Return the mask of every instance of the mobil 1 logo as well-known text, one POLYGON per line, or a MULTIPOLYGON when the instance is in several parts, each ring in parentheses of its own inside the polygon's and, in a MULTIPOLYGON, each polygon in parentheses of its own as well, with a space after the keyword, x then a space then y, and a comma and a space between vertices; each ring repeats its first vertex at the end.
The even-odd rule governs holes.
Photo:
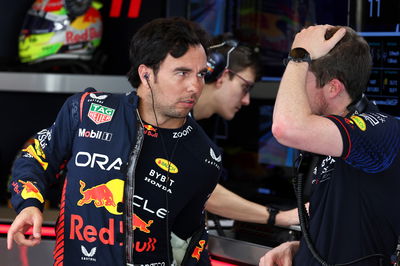
POLYGON ((112 137, 113 134, 108 132, 102 131, 87 130, 84 128, 79 128, 78 132, 78 136, 81 137, 87 138, 96 139, 107 141, 111 141, 112 137))

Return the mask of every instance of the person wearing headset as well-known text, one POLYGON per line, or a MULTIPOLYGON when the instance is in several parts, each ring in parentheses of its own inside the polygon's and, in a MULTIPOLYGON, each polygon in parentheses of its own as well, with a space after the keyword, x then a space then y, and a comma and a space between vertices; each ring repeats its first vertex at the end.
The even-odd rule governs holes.
MULTIPOLYGON (((250 104, 250 91, 259 77, 259 68, 258 53, 256 49, 239 43, 229 32, 214 38, 209 49, 208 64, 208 71, 205 78, 206 83, 201 96, 193 109, 193 117, 198 121, 209 118, 215 114, 226 120, 231 120, 242 106, 246 106, 250 104)), ((297 209, 282 211, 247 200, 218 184, 208 200, 206 204, 206 210, 214 214, 235 220, 255 223, 285 226, 299 224, 297 209)))
POLYGON ((275 248, 260 259, 260 265, 376 265, 390 265, 391 256, 396 253, 400 231, 399 191, 400 183, 400 121, 390 115, 380 112, 375 105, 367 100, 363 93, 368 82, 372 63, 369 44, 350 27, 319 25, 303 29, 295 37, 278 93, 274 110, 272 131, 274 135, 281 144, 319 155, 319 163, 314 170, 309 210, 310 217, 304 216, 303 236, 299 242, 286 242, 275 248))
POLYGON ((218 181, 221 169, 219 149, 189 115, 203 88, 206 70, 208 39, 206 32, 197 24, 181 18, 160 18, 145 24, 132 38, 130 50, 131 69, 127 77, 135 90, 127 94, 115 94, 98 92, 91 88, 72 96, 66 101, 52 126, 37 133, 32 144, 22 150, 21 156, 14 163, 10 188, 13 206, 18 213, 8 232, 7 245, 10 250, 14 241, 20 245, 35 246, 41 242, 42 212, 47 188, 57 181, 56 174, 64 160, 68 160, 56 229, 56 242, 53 255, 55 265, 148 265, 170 265, 175 264, 170 243, 171 233, 191 242, 181 263, 185 265, 203 265, 207 236, 204 219, 204 205, 218 181), (33 234, 26 239, 25 233, 33 227, 33 234))

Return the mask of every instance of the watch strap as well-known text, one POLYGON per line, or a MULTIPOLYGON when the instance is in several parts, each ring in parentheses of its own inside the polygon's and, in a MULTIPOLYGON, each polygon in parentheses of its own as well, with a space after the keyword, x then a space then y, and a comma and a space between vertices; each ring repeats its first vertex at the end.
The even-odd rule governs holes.
POLYGON ((293 48, 286 59, 284 59, 284 65, 286 66, 290 61, 299 62, 307 62, 309 65, 312 61, 311 57, 307 50, 306 49, 298 47, 297 48, 293 48))
POLYGON ((267 208, 269 215, 267 223, 267 225, 275 225, 276 221, 276 216, 280 211, 279 209, 271 207, 267 207, 267 208))

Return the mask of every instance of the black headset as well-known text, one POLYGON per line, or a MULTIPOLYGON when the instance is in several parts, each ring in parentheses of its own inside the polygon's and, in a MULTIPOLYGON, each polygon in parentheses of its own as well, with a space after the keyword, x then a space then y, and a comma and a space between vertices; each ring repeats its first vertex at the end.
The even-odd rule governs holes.
POLYGON ((211 46, 207 49, 212 50, 226 45, 227 46, 231 47, 225 55, 219 52, 213 51, 215 52, 210 52, 210 53, 207 60, 207 72, 205 77, 205 81, 206 83, 210 83, 216 81, 221 75, 225 69, 229 68, 230 59, 230 55, 233 51, 238 45, 238 41, 233 39, 230 39, 218 44, 211 46))
POLYGON ((361 96, 347 107, 348 111, 349 111, 348 116, 353 116, 351 115, 362 113, 366 110, 369 103, 369 101, 365 95, 366 94, 361 94, 361 96))

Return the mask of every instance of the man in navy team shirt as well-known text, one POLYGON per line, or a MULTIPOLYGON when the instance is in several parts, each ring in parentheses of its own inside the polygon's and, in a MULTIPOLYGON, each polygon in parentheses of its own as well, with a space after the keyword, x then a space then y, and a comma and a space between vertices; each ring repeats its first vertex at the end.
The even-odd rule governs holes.
POLYGON ((302 265, 341 264, 350 262, 354 265, 390 265, 390 258, 395 252, 400 232, 400 213, 398 205, 400 198, 398 191, 400 187, 400 121, 380 111, 362 95, 368 81, 372 62, 369 47, 365 40, 348 27, 333 27, 328 24, 306 28, 296 35, 288 59, 288 63, 281 82, 275 105, 273 121, 273 132, 278 141, 285 145, 320 155, 320 160, 313 172, 309 225, 310 239, 319 257, 312 254, 304 236, 300 241, 284 243, 266 254, 260 261, 260 265, 302 265))

